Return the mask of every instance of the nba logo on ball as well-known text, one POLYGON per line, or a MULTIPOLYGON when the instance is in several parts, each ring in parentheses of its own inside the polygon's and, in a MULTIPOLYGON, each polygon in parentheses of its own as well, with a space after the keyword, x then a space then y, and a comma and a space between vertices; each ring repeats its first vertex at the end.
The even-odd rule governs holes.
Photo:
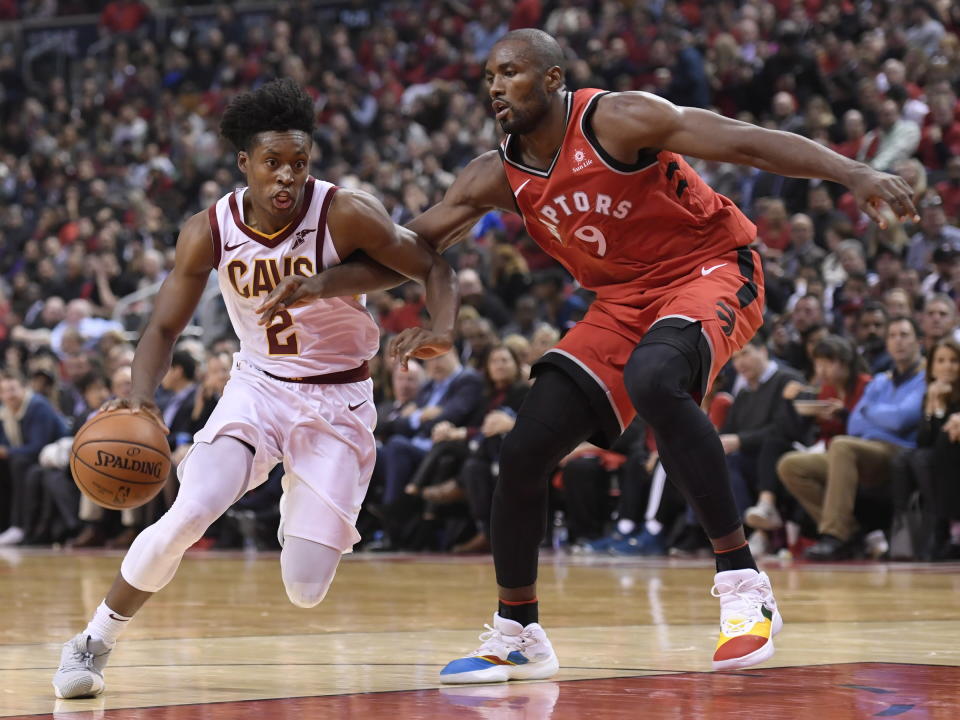
POLYGON ((169 447, 166 437, 157 422, 145 413, 120 409, 99 413, 86 423, 75 436, 71 456, 71 469, 75 481, 83 494, 98 505, 112 509, 125 509, 138 507, 148 502, 160 492, 169 474, 171 464, 169 447))

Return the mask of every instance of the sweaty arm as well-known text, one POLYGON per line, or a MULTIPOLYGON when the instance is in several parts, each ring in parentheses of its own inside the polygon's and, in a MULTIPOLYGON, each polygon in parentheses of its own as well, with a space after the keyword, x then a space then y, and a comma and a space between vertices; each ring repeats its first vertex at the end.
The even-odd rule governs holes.
POLYGON ((134 409, 143 408, 160 419, 153 402, 156 389, 170 365, 174 344, 194 313, 204 290, 214 261, 214 256, 208 217, 205 211, 190 218, 183 227, 177 242, 175 266, 163 282, 156 298, 151 316, 137 346, 132 366, 132 395, 128 406, 134 409))
MULTIPOLYGON (((442 252, 459 241, 484 214, 493 209, 515 211, 512 196, 497 151, 491 151, 476 158, 460 173, 441 201, 408 223, 407 232, 412 231, 438 252, 442 252)), ((319 273, 300 285, 294 293, 290 287, 291 283, 278 285, 261 307, 268 307, 279 298, 286 298, 286 307, 295 306, 300 299, 331 298, 393 288, 407 281, 408 276, 379 262, 364 251, 342 256, 348 261, 319 273)))
POLYGON ((701 109, 677 106, 659 97, 641 92, 626 92, 606 96, 600 102, 593 120, 594 130, 603 147, 626 162, 634 161, 639 150, 647 148, 662 149, 707 160, 748 165, 773 173, 800 178, 818 178, 843 184, 849 188, 864 211, 881 226, 885 224, 877 206, 885 202, 902 219, 916 216, 910 186, 900 177, 877 172, 868 166, 844 157, 813 141, 796 134, 762 128, 701 109))

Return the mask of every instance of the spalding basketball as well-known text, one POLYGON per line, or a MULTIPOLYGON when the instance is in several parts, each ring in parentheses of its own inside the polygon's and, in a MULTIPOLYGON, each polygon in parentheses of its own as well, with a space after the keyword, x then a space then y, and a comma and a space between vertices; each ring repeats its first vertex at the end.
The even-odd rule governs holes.
POLYGON ((144 413, 122 408, 97 414, 82 426, 74 438, 70 463, 73 476, 82 493, 99 506, 111 509, 126 509, 140 507, 159 493, 168 477, 171 465, 169 445, 159 425, 144 413))

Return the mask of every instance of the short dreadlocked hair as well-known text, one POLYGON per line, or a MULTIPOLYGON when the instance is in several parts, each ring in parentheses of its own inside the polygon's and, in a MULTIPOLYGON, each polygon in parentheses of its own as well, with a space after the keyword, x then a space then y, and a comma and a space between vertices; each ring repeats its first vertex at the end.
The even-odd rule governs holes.
POLYGON ((268 82, 255 91, 239 94, 230 102, 221 119, 220 132, 239 151, 249 150, 255 136, 261 132, 299 130, 311 137, 314 129, 314 113, 312 100, 298 84, 290 79, 278 79, 268 82))

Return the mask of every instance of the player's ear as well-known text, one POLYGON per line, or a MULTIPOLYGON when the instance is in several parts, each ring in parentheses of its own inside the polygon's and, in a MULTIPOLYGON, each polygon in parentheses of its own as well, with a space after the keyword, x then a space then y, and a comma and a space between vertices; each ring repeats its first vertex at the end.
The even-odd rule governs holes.
POLYGON ((246 174, 249 161, 249 154, 245 151, 239 151, 237 157, 237 165, 242 173, 246 174))
POLYGON ((546 71, 546 88, 549 93, 555 92, 563 88, 565 84, 565 78, 563 70, 558 66, 554 66, 546 71))

